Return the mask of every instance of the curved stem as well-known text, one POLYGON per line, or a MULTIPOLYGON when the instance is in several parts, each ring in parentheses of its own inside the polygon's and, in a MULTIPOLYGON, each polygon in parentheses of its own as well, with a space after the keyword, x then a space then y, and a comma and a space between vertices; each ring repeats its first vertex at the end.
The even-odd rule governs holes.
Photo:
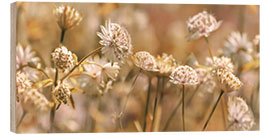
POLYGON ((65 76, 60 79, 61 82, 65 79, 78 67, 83 63, 81 62, 83 62, 89 57, 97 52, 101 50, 102 47, 100 47, 94 50, 89 53, 78 62, 79 63, 75 65, 65 76))
POLYGON ((28 65, 22 65, 19 69, 18 67, 17 71, 24 69, 22 68, 28 67, 36 70, 42 73, 47 77, 45 78, 50 78, 48 75, 43 69, 34 67, 35 66, 31 66, 27 64, 28 65))
POLYGON ((166 131, 169 126, 171 121, 173 117, 176 113, 178 109, 182 103, 183 95, 182 98, 179 99, 178 103, 171 114, 170 115, 163 129, 163 131, 166 131))
POLYGON ((204 125, 203 129, 201 130, 204 131, 205 130, 214 112, 217 106, 217 105, 219 102, 221 98, 224 93, 224 92, 225 91, 221 90, 220 94, 213 108, 212 109, 212 110, 205 124, 204 125))
POLYGON ((25 116, 27 113, 27 112, 23 110, 23 113, 17 125, 16 126, 16 130, 18 130, 22 122, 25 117, 25 116))
POLYGON ((144 119, 143 132, 147 131, 146 130, 146 123, 147 119, 148 109, 150 99, 151 89, 151 77, 149 77, 149 84, 147 94, 146 104, 145 108, 144 119))
POLYGON ((183 88, 185 88, 183 84, 182 91, 182 119, 183 131, 185 131, 185 121, 184 117, 185 119, 184 114, 184 104, 185 106, 184 100, 184 96, 185 94, 184 93, 185 89, 183 88))

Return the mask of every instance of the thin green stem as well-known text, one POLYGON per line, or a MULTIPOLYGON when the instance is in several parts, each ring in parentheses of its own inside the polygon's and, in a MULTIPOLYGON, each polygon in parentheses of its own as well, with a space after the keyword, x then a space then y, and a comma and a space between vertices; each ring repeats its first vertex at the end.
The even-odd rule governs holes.
MULTIPOLYGON (((156 109, 158 101, 158 95, 160 91, 159 85, 161 80, 159 76, 158 78, 157 83, 157 88, 154 102, 153 115, 152 125, 154 125, 154 123, 156 115, 156 109)), ((153 128, 153 126, 151 126, 151 131, 153 128)))
POLYGON ((145 108, 144 119, 143 132, 147 131, 146 130, 146 123, 147 119, 148 109, 150 99, 151 89, 151 77, 149 77, 149 82, 147 94, 146 104, 145 108))
POLYGON ((78 63, 78 64, 75 65, 65 76, 60 79, 61 82, 65 79, 78 67, 89 57, 94 54, 101 50, 102 47, 98 47, 100 48, 97 48, 89 53, 81 59, 78 63))
POLYGON ((185 123, 184 110, 184 105, 185 105, 184 101, 184 97, 185 93, 184 94, 185 88, 183 84, 182 89, 182 119, 183 131, 185 131, 185 123))
POLYGON ((214 112, 217 106, 217 105, 219 102, 221 98, 224 93, 224 92, 225 91, 221 90, 220 94, 213 108, 212 109, 212 110, 209 116, 208 117, 208 118, 205 124, 204 125, 203 129, 201 130, 204 131, 205 130, 214 112))

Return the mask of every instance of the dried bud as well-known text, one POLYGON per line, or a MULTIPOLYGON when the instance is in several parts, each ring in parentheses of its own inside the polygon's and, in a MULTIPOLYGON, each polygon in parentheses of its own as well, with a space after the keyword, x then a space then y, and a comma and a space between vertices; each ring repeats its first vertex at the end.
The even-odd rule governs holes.
POLYGON ((175 84, 180 85, 197 85, 199 83, 198 80, 198 76, 195 70, 190 67, 186 65, 184 66, 179 66, 174 70, 170 76, 170 81, 175 84))
POLYGON ((197 39, 203 36, 206 37, 208 37, 210 33, 214 31, 219 28, 222 22, 223 21, 217 21, 213 15, 208 13, 206 12, 208 11, 203 11, 190 18, 187 22, 187 26, 188 30, 191 34, 189 37, 189 40, 192 40, 197 39))
POLYGON ((56 87, 53 91, 53 94, 56 99, 58 102, 66 104, 67 103, 69 99, 71 94, 70 89, 67 84, 58 82, 57 86, 56 87))
POLYGON ((173 57, 172 55, 169 55, 165 53, 164 52, 161 56, 159 55, 157 56, 156 61, 157 68, 159 72, 158 73, 159 75, 164 76, 169 76, 172 72, 173 70, 177 68, 178 65, 176 61, 173 57))
POLYGON ((102 53, 106 55, 107 58, 114 61, 118 61, 122 62, 124 58, 127 58, 132 52, 132 47, 131 40, 130 36, 128 32, 124 27, 119 25, 120 24, 112 23, 111 24, 110 20, 105 22, 105 28, 104 26, 100 26, 102 33, 98 32, 97 33, 98 37, 101 39, 99 43, 103 46, 102 51, 102 53))
POLYGON ((222 56, 222 57, 219 58, 217 57, 212 58, 214 59, 214 63, 213 64, 214 68, 219 69, 226 70, 230 72, 233 72, 233 69, 234 67, 232 63, 230 58, 222 56))
POLYGON ((53 12, 57 19, 57 22, 59 26, 62 30, 66 30, 70 29, 76 25, 78 25, 82 19, 82 15, 77 10, 72 7, 68 6, 58 6, 60 7, 55 7, 53 11, 53 12))
POLYGON ((73 67, 74 59, 72 55, 72 52, 68 50, 65 46, 61 46, 63 47, 56 48, 52 53, 51 56, 52 54, 52 59, 57 68, 63 71, 69 70, 69 69, 73 67))
POLYGON ((141 52, 138 52, 134 55, 133 60, 133 61, 135 65, 143 70, 148 71, 158 71, 157 68, 156 62, 154 57, 148 52, 144 51, 139 51, 141 52))
POLYGON ((255 124, 253 115, 251 111, 252 110, 249 110, 248 106, 245 101, 241 98, 239 97, 235 97, 235 96, 233 97, 229 97, 227 104, 228 106, 228 118, 229 122, 233 125, 230 128, 230 129, 235 130, 250 130, 255 124))
POLYGON ((235 91, 233 90, 237 90, 244 84, 231 72, 226 70, 218 69, 217 71, 217 75, 218 79, 220 82, 220 83, 224 85, 223 89, 228 92, 235 91))

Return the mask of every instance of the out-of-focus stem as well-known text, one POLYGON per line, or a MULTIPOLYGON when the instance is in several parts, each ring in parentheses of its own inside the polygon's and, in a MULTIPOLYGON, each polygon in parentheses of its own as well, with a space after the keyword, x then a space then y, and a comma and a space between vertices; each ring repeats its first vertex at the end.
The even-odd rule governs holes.
POLYGON ((160 80, 160 77, 158 77, 157 84, 157 88, 154 102, 153 115, 153 117, 151 129, 152 131, 154 123, 155 122, 156 112, 157 105, 158 101, 158 97, 160 90, 159 86, 161 78, 160 80))
POLYGON ((225 115, 226 111, 225 113, 226 110, 223 110, 227 107, 226 106, 224 99, 224 95, 221 99, 221 104, 222 114, 223 120, 224 128, 226 128, 226 113, 225 115))
POLYGON ((25 117, 25 115, 28 113, 24 110, 23 109, 23 113, 17 125, 16 126, 16 130, 18 130, 22 122, 25 117))
POLYGON ((229 131, 227 130, 236 122, 232 122, 226 127, 225 131, 229 131))
POLYGON ((184 103, 185 105, 184 101, 184 97, 185 93, 184 95, 185 88, 183 84, 182 86, 182 119, 183 131, 185 131, 185 123, 184 110, 184 103))
POLYGON ((207 37, 205 37, 206 42, 208 47, 209 54, 213 62, 214 62, 212 50, 211 52, 211 46, 207 37))
POLYGON ((205 130, 214 112, 217 106, 217 105, 219 102, 221 98, 224 93, 224 92, 225 91, 221 90, 220 94, 213 108, 212 109, 212 110, 205 124, 204 125, 203 129, 201 130, 204 131, 205 130))
POLYGON ((60 43, 63 43, 65 32, 67 30, 63 29, 61 30, 60 43))
POLYGON ((146 105, 145 108, 144 119, 143 132, 147 131, 146 130, 146 123, 147 119, 148 109, 150 99, 151 89, 151 79, 153 78, 149 77, 149 83, 147 93, 146 105))
POLYGON ((28 67, 36 70, 42 73, 47 77, 45 78, 50 78, 46 72, 42 69, 36 67, 26 64, 27 65, 23 65, 18 69, 17 70, 17 71, 21 70, 26 67, 28 67))
POLYGON ((187 104, 188 106, 191 102, 193 98, 197 92, 200 86, 200 85, 199 83, 196 87, 195 91, 193 92, 191 96, 187 102, 187 104))

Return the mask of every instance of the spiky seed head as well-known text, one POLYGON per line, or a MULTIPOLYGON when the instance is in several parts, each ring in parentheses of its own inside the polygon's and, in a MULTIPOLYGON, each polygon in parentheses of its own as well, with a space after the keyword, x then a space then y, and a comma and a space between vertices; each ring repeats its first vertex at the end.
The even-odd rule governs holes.
POLYGON ((66 83, 62 82, 63 83, 59 82, 58 83, 56 87, 53 91, 53 94, 56 99, 59 103, 63 103, 65 104, 67 103, 69 99, 71 94, 70 89, 66 83))
POLYGON ((72 68, 74 63, 74 57, 72 56, 72 52, 68 50, 65 46, 62 46, 57 48, 52 52, 51 56, 52 54, 52 59, 57 68, 64 72, 72 68))
POLYGON ((239 89, 243 84, 233 73, 227 70, 222 69, 218 69, 216 74, 217 74, 218 79, 221 84, 224 87, 222 87, 224 91, 229 92, 234 91, 239 89))

